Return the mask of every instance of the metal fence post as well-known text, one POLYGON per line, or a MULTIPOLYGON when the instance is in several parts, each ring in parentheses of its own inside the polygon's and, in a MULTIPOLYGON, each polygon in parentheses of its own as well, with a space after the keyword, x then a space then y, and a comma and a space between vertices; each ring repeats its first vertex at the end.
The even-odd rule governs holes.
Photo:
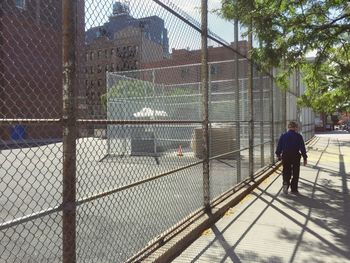
POLYGON ((271 75, 269 79, 270 81, 270 93, 269 108, 271 121, 270 126, 271 141, 270 148, 270 161, 272 165, 275 161, 274 154, 275 141, 274 128, 275 130, 274 121, 274 90, 273 92, 274 87, 273 74, 273 70, 269 70, 271 75))
POLYGON ((254 114, 253 89, 253 62, 251 58, 251 54, 250 53, 253 47, 253 38, 251 30, 252 29, 252 25, 250 23, 249 27, 248 42, 248 49, 249 55, 247 56, 251 59, 248 62, 248 94, 248 106, 249 118, 248 116, 249 132, 248 142, 249 148, 249 176, 253 178, 254 170, 254 159, 253 155, 254 151, 253 147, 254 143, 254 120, 253 122, 254 114))
POLYGON ((282 99, 282 117, 281 132, 284 132, 286 128, 287 120, 287 92, 284 88, 282 91, 281 101, 282 99))
MULTIPOLYGON (((155 79, 155 71, 153 68, 152 72, 152 76, 153 94, 153 104, 152 102, 153 110, 153 120, 156 120, 156 116, 155 114, 157 106, 156 104, 156 100, 155 79)), ((154 153, 157 154, 157 135, 156 137, 158 127, 157 126, 153 126, 154 144, 154 153)), ((145 93, 145 96, 147 96, 147 93, 145 93)))
POLYGON ((208 135, 209 139, 208 146, 208 157, 212 156, 212 138, 211 134, 212 128, 212 124, 210 120, 210 111, 214 112, 213 111, 212 94, 212 67, 213 65, 208 63, 208 135))
MULTIPOLYGON (((106 89, 107 93, 106 104, 106 112, 107 120, 114 118, 113 114, 110 113, 109 98, 109 89, 111 81, 110 78, 111 78, 110 73, 109 75, 107 71, 106 74, 106 89)), ((107 154, 109 155, 111 152, 110 140, 108 140, 106 141, 107 147, 107 154)), ((110 132, 108 125, 106 125, 106 135, 108 139, 111 131, 110 132)), ((123 135, 124 137, 124 132, 123 135)), ((102 133, 101 136, 102 138, 102 133)))
MULTIPOLYGON (((235 103, 236 111, 235 109, 236 131, 236 145, 237 149, 240 149, 240 97, 239 76, 239 58, 238 53, 235 53, 235 63, 234 67, 235 77, 235 84, 236 88, 235 97, 235 103)), ((238 21, 236 18, 234 21, 234 35, 235 49, 239 51, 238 40, 238 21)), ((238 151, 237 164, 237 183, 241 181, 241 161, 240 157, 241 153, 239 152, 238 151)))
POLYGON ((264 131, 263 133, 264 125, 264 112, 263 108, 264 106, 263 102, 264 96, 264 84, 262 72, 260 72, 259 75, 260 75, 259 79, 260 85, 260 107, 259 105, 260 111, 260 119, 261 117, 260 124, 260 155, 261 163, 260 167, 263 167, 264 165, 265 160, 264 159, 264 136, 263 138, 264 131))
MULTIPOLYGON (((0 98, 1 104, 0 106, 1 118, 5 117, 1 114, 4 112, 3 105, 3 101, 5 93, 4 77, 5 67, 3 60, 4 56, 5 58, 5 53, 4 48, 5 38, 2 32, 3 32, 3 22, 1 18, 3 17, 4 13, 3 7, 1 5, 0 12, 0 58, 0 98)), ((1 136, 5 129, 3 125, 1 123, 0 128, 0 138, 2 138, 1 136)))
POLYGON ((201 76, 202 94, 203 116, 203 189, 204 205, 208 211, 209 210, 210 196, 209 173, 209 113, 208 102, 209 98, 208 87, 208 50, 208 42, 207 38, 208 32, 207 24, 208 20, 208 4, 207 0, 202 0, 201 3, 201 76))
POLYGON ((63 170, 63 201, 62 205, 63 211, 63 262, 65 263, 76 262, 76 184, 76 132, 75 99, 76 73, 76 26, 77 0, 63 0, 63 87, 63 170))
MULTIPOLYGON (((301 108, 296 105, 297 109, 296 107, 297 115, 297 119, 299 123, 299 130, 305 138, 305 134, 303 132, 303 119, 302 112, 301 108)), ((298 67, 295 71, 296 88, 296 92, 297 98, 295 99, 298 99, 299 98, 301 93, 300 88, 300 72, 298 67)))

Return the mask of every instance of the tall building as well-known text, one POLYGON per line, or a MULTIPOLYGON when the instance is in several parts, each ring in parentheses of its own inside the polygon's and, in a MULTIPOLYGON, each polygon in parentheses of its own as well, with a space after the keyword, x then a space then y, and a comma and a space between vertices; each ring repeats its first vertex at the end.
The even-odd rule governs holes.
POLYGON ((89 44, 97 38, 101 36, 104 36, 111 40, 115 38, 114 35, 127 27, 138 28, 142 29, 142 31, 145 37, 146 38, 162 46, 164 54, 169 53, 169 44, 168 33, 163 20, 157 16, 153 16, 141 18, 135 18, 130 15, 130 10, 128 4, 119 2, 115 2, 113 5, 112 15, 109 17, 109 21, 105 23, 101 26, 90 28, 86 33, 86 43, 89 44))
POLYGON ((162 60, 169 55, 169 42, 166 28, 164 26, 164 22, 161 18, 154 16, 137 19, 131 16, 128 5, 118 2, 113 5, 113 10, 108 22, 101 26, 95 27, 87 30, 85 40, 86 44, 85 51, 85 61, 86 65, 85 70, 86 99, 88 108, 88 114, 92 117, 105 117, 105 110, 101 103, 101 95, 106 93, 106 72, 123 71, 141 68, 142 64, 162 60))
MULTIPOLYGON (((61 118, 62 112, 62 1, 36 0, 1 0, 0 5, 0 119, 48 119, 61 118)), ((18 123, 25 132, 24 137, 30 139, 45 139, 62 137, 62 131, 58 125, 49 125, 45 124, 33 125, 18 123)), ((84 0, 78 0, 78 17, 77 44, 82 47, 84 39, 84 0)), ((15 139, 16 135, 13 126, 0 124, 0 136, 1 140, 15 139)), ((84 109, 82 100, 86 92, 81 90, 83 86, 77 88, 78 108, 84 109)), ((84 53, 77 55, 77 68, 80 73, 83 61, 81 58, 84 53)))

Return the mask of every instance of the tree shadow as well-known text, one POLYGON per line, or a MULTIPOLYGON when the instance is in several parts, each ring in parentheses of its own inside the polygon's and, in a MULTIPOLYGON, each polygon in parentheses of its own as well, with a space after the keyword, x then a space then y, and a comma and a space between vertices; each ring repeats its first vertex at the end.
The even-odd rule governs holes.
POLYGON ((280 238, 284 238, 297 243, 295 251, 290 262, 292 262, 301 246, 303 250, 311 251, 325 255, 337 253, 345 259, 350 259, 350 198, 347 183, 349 179, 349 175, 345 171, 344 157, 341 153, 341 146, 350 147, 350 143, 341 143, 337 140, 340 154, 330 153, 338 156, 339 164, 339 170, 334 170, 323 167, 321 159, 324 153, 330 154, 327 150, 331 139, 328 139, 328 143, 322 152, 316 165, 313 166, 307 165, 318 173, 314 182, 301 178, 299 183, 306 193, 311 193, 310 196, 303 195, 299 196, 292 196, 289 200, 290 204, 297 210, 307 209, 308 211, 305 217, 305 222, 300 233, 289 233, 286 229, 282 229, 280 233, 280 238), (318 237, 318 240, 314 242, 303 242, 303 236, 305 232, 310 233, 308 226, 309 223, 314 223, 320 228, 324 229, 332 234, 333 238, 336 242, 332 244, 322 237, 318 237), (335 185, 336 181, 341 181, 341 185, 335 185), (322 179, 320 176, 322 171, 322 179))
MULTIPOLYGON (((195 262, 214 244, 223 248, 225 252, 218 258, 211 258, 212 262, 223 262, 227 260, 234 262, 283 262, 287 259, 272 255, 269 257, 265 257, 253 250, 237 250, 237 247, 258 222, 261 217, 268 209, 272 209, 279 213, 282 217, 286 218, 293 224, 298 226, 300 230, 291 230, 281 226, 277 239, 286 240, 294 245, 294 248, 288 262, 296 262, 297 254, 308 251, 308 262, 327 262, 327 255, 338 256, 340 260, 350 260, 350 201, 349 190, 347 184, 349 177, 345 172, 344 156, 339 152, 339 170, 334 170, 323 167, 322 156, 327 150, 330 144, 330 138, 325 144, 324 139, 317 142, 320 144, 315 146, 321 153, 318 160, 315 165, 307 165, 317 173, 314 182, 305 178, 300 178, 300 187, 305 194, 296 196, 292 195, 285 196, 280 194, 282 189, 279 189, 277 193, 270 191, 270 187, 276 183, 277 177, 273 180, 263 189, 259 187, 251 194, 255 196, 224 228, 220 230, 214 225, 212 229, 215 236, 196 256, 192 262, 195 262), (234 244, 229 244, 223 235, 249 209, 259 200, 265 203, 260 212, 255 217, 251 219, 250 224, 237 239, 234 244), (305 239, 306 234, 312 238, 305 239), (337 185, 340 179, 341 184, 337 185), (327 236, 322 235, 326 232, 327 236), (298 216, 296 219, 295 212, 298 216)), ((345 146, 350 148, 350 142, 345 146)), ((341 147, 341 143, 338 143, 339 147, 341 147)))

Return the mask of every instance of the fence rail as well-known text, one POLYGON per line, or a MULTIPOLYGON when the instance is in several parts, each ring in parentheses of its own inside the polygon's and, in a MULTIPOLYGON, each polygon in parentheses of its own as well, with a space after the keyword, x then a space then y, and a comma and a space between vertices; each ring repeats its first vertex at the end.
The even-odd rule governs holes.
POLYGON ((154 244, 167 234, 185 226, 187 221, 196 217, 200 211, 209 210, 214 201, 253 174, 274 163, 274 148, 288 121, 298 121, 305 140, 313 137, 314 115, 309 109, 298 109, 295 102, 304 89, 298 72, 290 76, 289 91, 280 90, 274 81, 275 70, 261 73, 248 57, 250 46, 246 40, 238 38, 238 22, 231 24, 207 12, 213 8, 206 0, 189 1, 194 13, 188 14, 171 1, 141 0, 126 1, 68 0, 55 1, 49 5, 44 1, 21 1, 5 0, 0 3, 0 186, 2 192, 0 218, 0 262, 123 262, 137 257, 147 245, 154 244), (232 30, 228 35, 217 34, 214 28, 209 29, 212 21, 232 30))

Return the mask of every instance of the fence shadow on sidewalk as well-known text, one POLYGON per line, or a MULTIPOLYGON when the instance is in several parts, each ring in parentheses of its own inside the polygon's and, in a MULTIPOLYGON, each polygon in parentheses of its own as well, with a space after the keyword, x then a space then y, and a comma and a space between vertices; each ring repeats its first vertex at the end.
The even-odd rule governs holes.
MULTIPOLYGON (((310 255, 315 257, 333 255, 338 255, 341 259, 350 260, 350 198, 348 186, 349 176, 345 171, 344 155, 334 153, 334 142, 329 139, 321 145, 315 145, 313 150, 321 153, 314 164, 309 164, 302 168, 302 174, 311 175, 302 177, 299 182, 302 194, 297 196, 291 195, 283 195, 280 188, 276 186, 280 179, 278 174, 266 187, 259 186, 252 194, 253 197, 238 214, 221 229, 215 224, 211 229, 214 236, 207 245, 198 252, 191 262, 195 262, 208 252, 210 246, 221 246, 220 253, 206 256, 215 256, 214 262, 224 262, 228 260, 235 262, 245 262, 252 260, 259 262, 296 262, 298 254, 305 250, 309 251, 310 255), (281 226, 276 239, 286 240, 293 245, 293 249, 288 258, 282 258, 275 255, 261 256, 254 249, 250 250, 239 251, 237 247, 253 229, 254 226, 259 225, 259 220, 270 211, 277 212, 279 217, 298 227, 291 229, 281 226), (267 206, 260 207, 261 211, 251 220, 249 226, 237 237, 233 243, 227 240, 227 235, 232 229, 233 224, 239 220, 248 210, 261 201, 267 206), (328 158, 322 159, 325 154, 330 155, 339 160, 339 170, 324 167, 324 161, 328 158), (329 150, 331 144, 333 152, 329 150)), ((350 147, 350 142, 337 141, 336 147, 350 147)), ((275 218, 270 218, 273 223, 275 218)))

